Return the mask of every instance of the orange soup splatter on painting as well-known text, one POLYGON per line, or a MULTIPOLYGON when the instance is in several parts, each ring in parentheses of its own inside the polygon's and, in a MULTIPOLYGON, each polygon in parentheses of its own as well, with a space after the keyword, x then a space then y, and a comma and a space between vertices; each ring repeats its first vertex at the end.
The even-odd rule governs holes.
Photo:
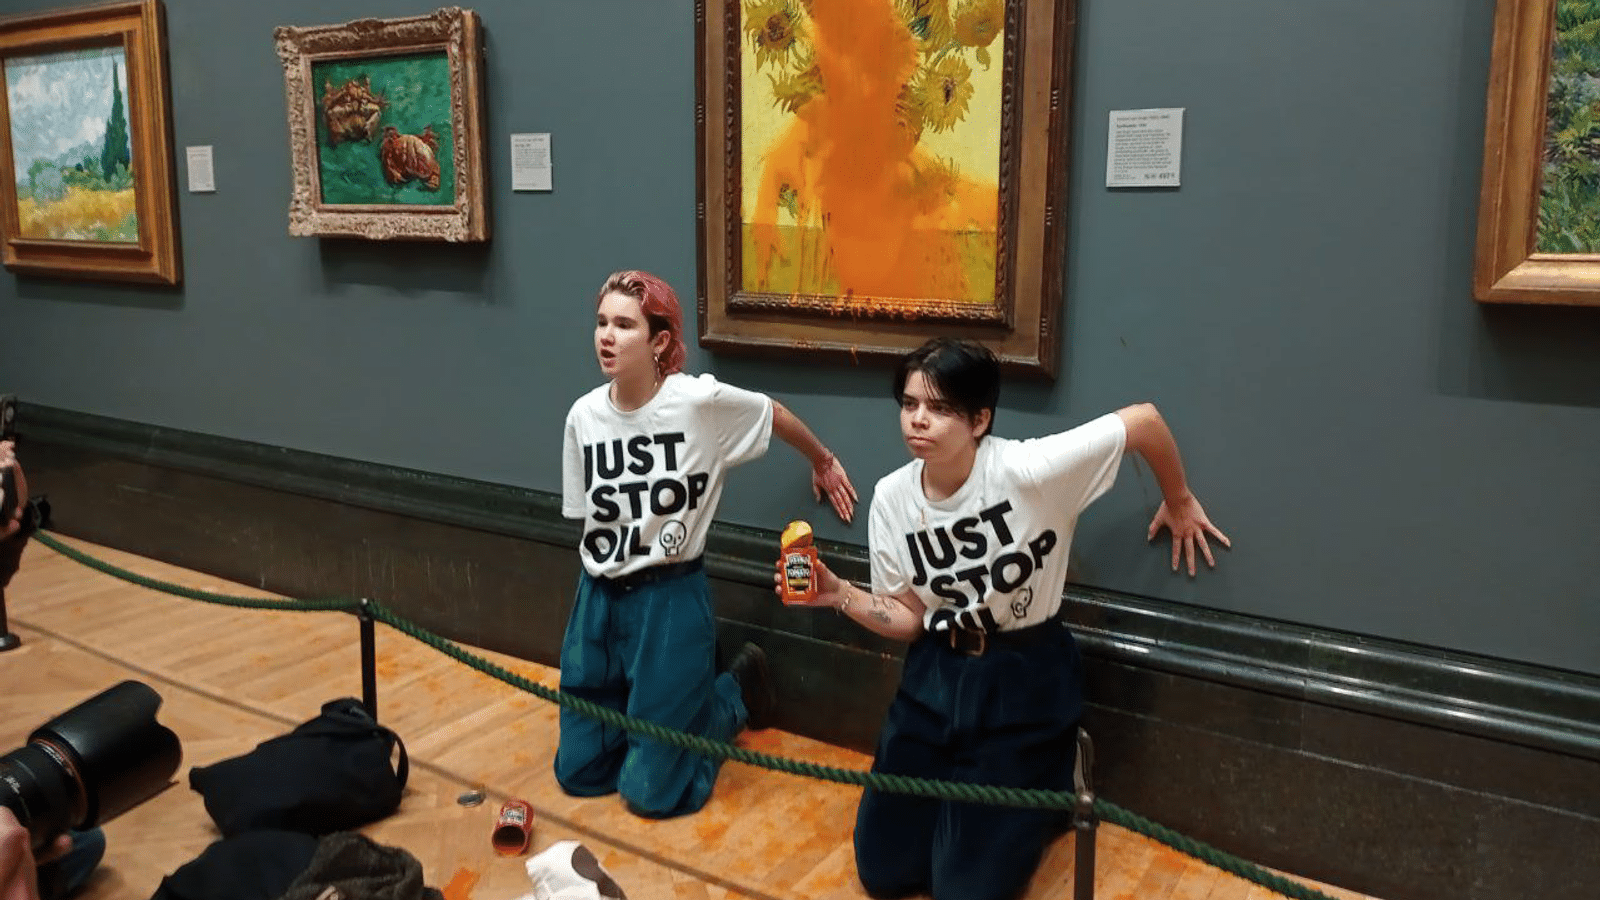
POLYGON ((742 6, 743 290, 760 293, 839 296, 861 306, 882 309, 900 300, 944 300, 967 304, 994 304, 1001 59, 990 47, 1003 44, 1004 0, 744 0, 742 6))

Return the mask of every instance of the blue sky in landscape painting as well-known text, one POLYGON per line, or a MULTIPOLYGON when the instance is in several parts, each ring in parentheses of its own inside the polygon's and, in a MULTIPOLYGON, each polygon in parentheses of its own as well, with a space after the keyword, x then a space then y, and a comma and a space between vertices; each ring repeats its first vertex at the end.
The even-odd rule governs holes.
POLYGON ((59 154, 86 142, 93 144, 97 159, 112 106, 112 70, 115 65, 117 81, 123 91, 124 115, 132 119, 127 96, 124 47, 116 46, 8 59, 4 63, 11 122, 14 170, 20 180, 25 178, 29 166, 37 158, 55 159, 59 154))

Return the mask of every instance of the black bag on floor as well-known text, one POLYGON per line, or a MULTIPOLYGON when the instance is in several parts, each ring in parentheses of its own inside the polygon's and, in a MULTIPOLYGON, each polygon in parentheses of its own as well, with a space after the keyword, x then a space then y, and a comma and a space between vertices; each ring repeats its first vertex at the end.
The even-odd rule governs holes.
POLYGON ((284 735, 262 743, 246 755, 190 770, 190 786, 203 796, 206 809, 225 837, 261 828, 293 830, 318 836, 359 827, 389 815, 398 808, 408 776, 408 759, 399 735, 376 722, 357 699, 345 698, 324 703, 321 714, 284 735), (398 750, 398 766, 390 761, 398 750))
POLYGON ((309 866, 319 846, 318 838, 298 832, 274 830, 259 830, 213 842, 197 857, 163 878, 151 900, 277 900, 309 866))

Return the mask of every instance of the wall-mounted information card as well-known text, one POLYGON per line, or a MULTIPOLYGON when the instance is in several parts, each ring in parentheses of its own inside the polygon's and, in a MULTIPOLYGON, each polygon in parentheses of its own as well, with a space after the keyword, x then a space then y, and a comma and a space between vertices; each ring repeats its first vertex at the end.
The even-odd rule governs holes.
POLYGON ((510 135, 513 183, 512 191, 552 191, 551 137, 549 133, 515 133, 510 135))
POLYGON ((1106 176, 1106 187, 1177 187, 1180 181, 1184 108, 1165 108, 1161 109, 1110 110, 1106 176))

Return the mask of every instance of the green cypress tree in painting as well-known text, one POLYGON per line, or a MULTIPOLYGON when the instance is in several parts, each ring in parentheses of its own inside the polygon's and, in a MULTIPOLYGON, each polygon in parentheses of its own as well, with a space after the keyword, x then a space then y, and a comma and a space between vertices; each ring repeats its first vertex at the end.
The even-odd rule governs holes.
POLYGON ((100 165, 104 179, 109 182, 115 176, 119 165, 125 168, 129 166, 131 160, 122 94, 115 65, 113 63, 113 91, 112 108, 107 124, 104 147, 101 154, 100 165))

